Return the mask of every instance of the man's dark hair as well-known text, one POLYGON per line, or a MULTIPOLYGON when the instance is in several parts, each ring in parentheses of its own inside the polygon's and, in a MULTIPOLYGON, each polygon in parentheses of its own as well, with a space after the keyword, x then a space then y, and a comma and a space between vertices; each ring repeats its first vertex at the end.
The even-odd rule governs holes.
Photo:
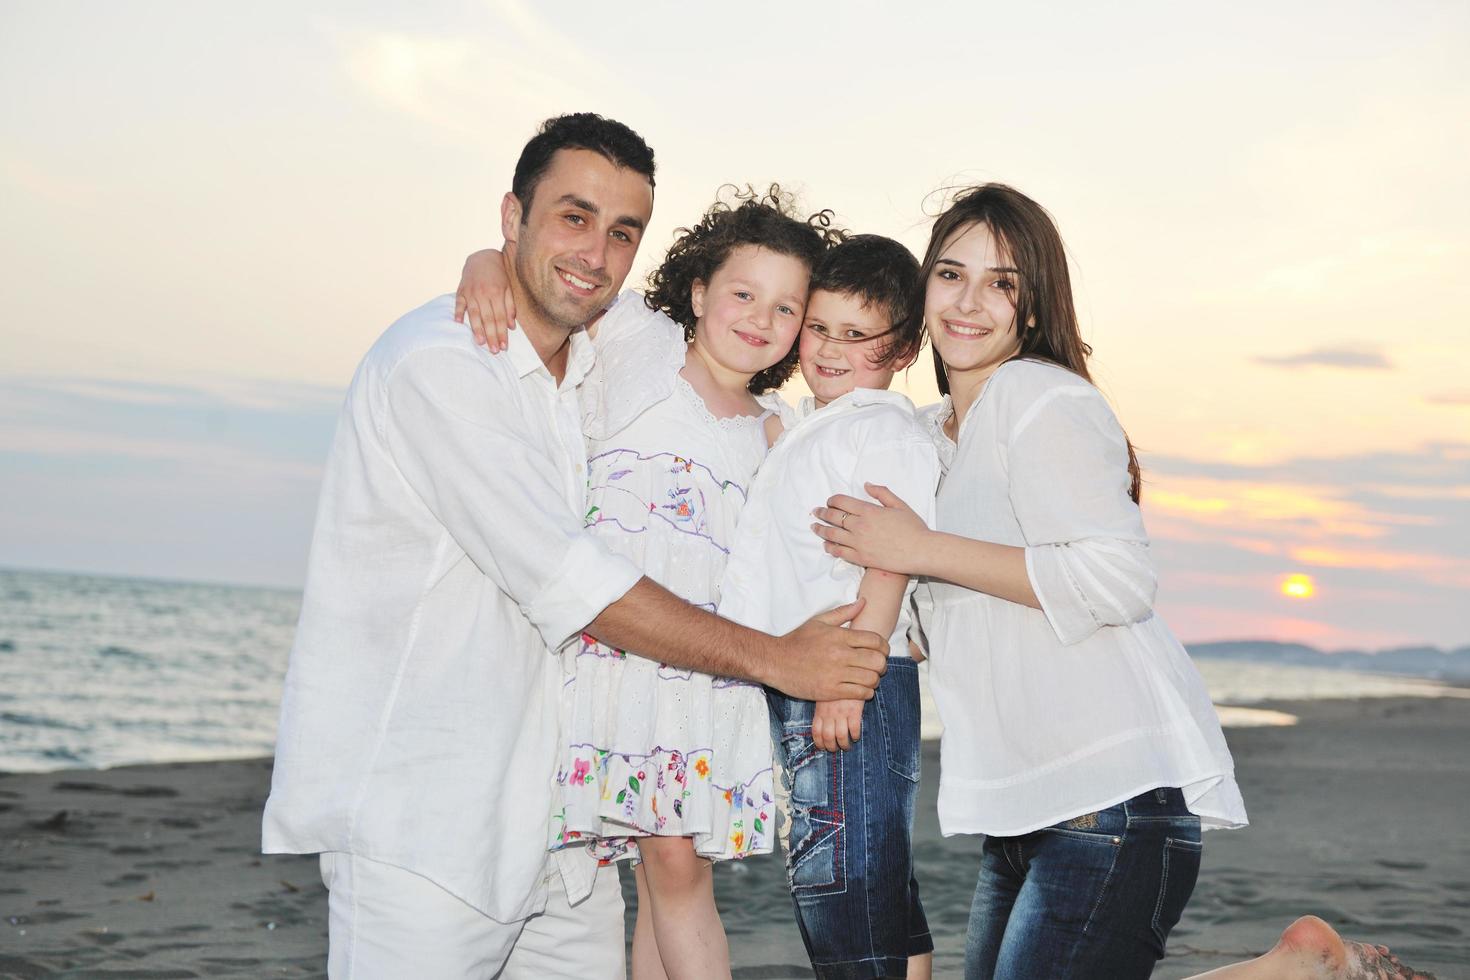
POLYGON ((639 135, 626 125, 593 113, 574 113, 547 119, 536 134, 525 146, 515 168, 511 191, 521 203, 523 223, 529 212, 536 187, 548 169, 555 152, 564 149, 583 149, 598 153, 616 166, 632 170, 644 176, 654 185, 655 165, 653 151, 639 135))
POLYGON ((877 364, 913 357, 919 350, 923 341, 922 321, 912 323, 907 314, 918 284, 919 262, 905 246, 894 240, 880 235, 863 234, 852 236, 826 251, 815 266, 810 285, 811 292, 822 290, 858 298, 864 307, 876 309, 891 326, 885 343, 874 352, 877 364))

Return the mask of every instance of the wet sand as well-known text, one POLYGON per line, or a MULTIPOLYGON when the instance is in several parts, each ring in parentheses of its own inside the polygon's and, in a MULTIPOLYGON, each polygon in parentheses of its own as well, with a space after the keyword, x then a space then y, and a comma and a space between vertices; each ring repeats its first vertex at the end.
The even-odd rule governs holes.
MULTIPOLYGON (((258 856, 258 815, 269 783, 269 760, 250 760, 0 776, 0 977, 311 977, 324 973, 325 904, 314 858, 258 856)), ((1314 911, 1346 934, 1388 943, 1408 962, 1446 978, 1470 975, 1470 702, 1446 698, 1270 704, 1301 718, 1295 727, 1228 730, 1253 824, 1248 830, 1207 834, 1204 865, 1195 896, 1155 977, 1171 980, 1263 952, 1295 915, 1314 911)), ((720 867, 716 887, 731 940, 736 978, 810 977, 775 858, 720 867)), ((929 744, 917 831, 921 889, 937 943, 936 976, 959 976, 969 898, 979 857, 976 838, 940 838, 934 814, 938 747, 929 744)))

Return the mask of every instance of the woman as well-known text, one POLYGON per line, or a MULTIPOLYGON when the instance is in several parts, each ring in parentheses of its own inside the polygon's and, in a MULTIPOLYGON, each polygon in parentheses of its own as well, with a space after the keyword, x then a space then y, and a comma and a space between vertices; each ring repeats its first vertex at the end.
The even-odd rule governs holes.
POLYGON ((885 488, 869 488, 883 507, 839 496, 818 512, 829 551, 856 564, 929 578, 930 608, 923 611, 932 685, 944 725, 939 812, 943 832, 986 834, 981 871, 969 920, 967 977, 1148 977, 1192 891, 1200 862, 1202 829, 1245 826, 1246 816, 1223 735, 1206 690, 1183 648, 1151 609, 1156 584, 1138 504, 1139 472, 1130 443, 1088 374, 1060 235, 1043 208, 1008 186, 990 184, 966 190, 934 223, 911 316, 923 317, 945 400, 931 419, 946 468, 933 532, 885 488))

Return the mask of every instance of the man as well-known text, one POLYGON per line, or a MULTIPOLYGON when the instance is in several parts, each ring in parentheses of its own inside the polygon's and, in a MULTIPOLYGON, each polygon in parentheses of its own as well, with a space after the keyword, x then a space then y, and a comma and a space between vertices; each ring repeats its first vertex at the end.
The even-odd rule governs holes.
POLYGON ((545 850, 557 735, 554 662, 548 652, 585 629, 604 641, 678 666, 754 680, 805 698, 867 697, 884 667, 884 639, 838 626, 857 609, 836 610, 779 639, 741 628, 681 602, 583 532, 584 454, 575 389, 594 357, 580 326, 618 294, 652 211, 654 184, 653 152, 630 128, 588 113, 550 119, 524 149, 501 212, 519 325, 504 356, 485 354, 453 319, 452 297, 434 300, 397 321, 366 354, 349 389, 325 475, 301 615, 286 680, 272 791, 263 822, 266 852, 320 853, 329 893, 330 975, 341 978, 623 976, 622 904, 615 873, 598 870, 581 849, 549 856, 545 850))

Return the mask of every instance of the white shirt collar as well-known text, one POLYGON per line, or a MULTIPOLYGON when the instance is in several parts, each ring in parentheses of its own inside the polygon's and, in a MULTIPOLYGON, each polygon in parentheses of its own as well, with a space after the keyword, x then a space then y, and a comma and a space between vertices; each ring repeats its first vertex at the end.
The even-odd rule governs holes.
MULTIPOLYGON (((886 389, 874 389, 856 388, 827 404, 826 410, 839 410, 883 403, 905 408, 910 412, 916 411, 911 401, 905 394, 886 389)), ((808 395, 800 399, 795 411, 796 421, 800 423, 819 411, 813 396, 808 395)))
MULTIPOLYGON (((550 374, 535 347, 518 324, 516 329, 509 331, 507 349, 503 356, 509 358, 519 377, 523 378, 540 370, 550 374)), ((580 383, 590 370, 595 359, 595 350, 584 330, 579 329, 571 334, 566 372, 561 387, 574 387, 580 383)))

